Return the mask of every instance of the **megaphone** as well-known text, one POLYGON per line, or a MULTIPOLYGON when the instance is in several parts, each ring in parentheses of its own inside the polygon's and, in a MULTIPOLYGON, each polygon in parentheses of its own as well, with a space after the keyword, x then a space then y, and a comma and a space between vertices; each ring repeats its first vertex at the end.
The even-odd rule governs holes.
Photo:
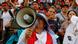
POLYGON ((25 28, 29 27, 33 25, 36 19, 36 14, 33 9, 29 8, 25 8, 21 9, 17 14, 16 19, 17 24, 21 27, 25 28))

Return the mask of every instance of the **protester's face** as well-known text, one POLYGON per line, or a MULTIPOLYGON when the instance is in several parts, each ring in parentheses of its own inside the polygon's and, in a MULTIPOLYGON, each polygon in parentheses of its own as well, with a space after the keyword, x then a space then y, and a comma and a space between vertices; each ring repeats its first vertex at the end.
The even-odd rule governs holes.
POLYGON ((8 10, 9 8, 9 6, 7 4, 3 4, 2 6, 4 10, 8 10))
POLYGON ((74 15, 76 16, 76 13, 74 11, 70 11, 68 15, 69 19, 70 18, 74 15))
POLYGON ((36 32, 38 32, 38 33, 43 31, 45 24, 44 26, 44 21, 42 20, 37 21, 39 22, 37 26, 36 27, 36 32))
POLYGON ((38 3, 33 3, 33 5, 32 5, 35 10, 38 9, 39 9, 38 3))
POLYGON ((48 18, 50 19, 54 19, 55 17, 56 12, 55 9, 51 8, 48 10, 48 18))
POLYGON ((62 8, 62 12, 66 13, 68 10, 68 6, 67 8, 66 6, 62 8))

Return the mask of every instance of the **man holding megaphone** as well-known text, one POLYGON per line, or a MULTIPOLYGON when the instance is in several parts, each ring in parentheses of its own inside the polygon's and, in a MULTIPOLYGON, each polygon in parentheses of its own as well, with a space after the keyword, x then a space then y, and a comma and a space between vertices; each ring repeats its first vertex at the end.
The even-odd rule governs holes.
POLYGON ((25 31, 23 31, 19 38, 19 40, 17 44, 53 44, 53 40, 52 37, 48 31, 48 27, 47 29, 48 25, 47 20, 44 14, 37 14, 37 19, 35 23, 32 27, 25 29, 25 31), (34 25, 34 29, 33 27, 34 25))

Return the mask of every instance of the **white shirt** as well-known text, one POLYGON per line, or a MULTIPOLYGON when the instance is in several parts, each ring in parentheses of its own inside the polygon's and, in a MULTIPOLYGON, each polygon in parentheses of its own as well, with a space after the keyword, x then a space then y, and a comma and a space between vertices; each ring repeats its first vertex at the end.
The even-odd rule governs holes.
POLYGON ((34 42, 36 43, 34 44, 46 44, 47 37, 47 33, 48 32, 45 31, 41 32, 41 34, 37 34, 36 32, 36 36, 38 40, 34 42))
POLYGON ((78 17, 73 16, 71 19, 71 22, 66 30, 65 36, 64 37, 63 44, 78 44, 78 17), (71 40, 69 40, 68 36, 72 37, 71 38, 71 40))
POLYGON ((3 12, 2 16, 1 17, 3 20, 3 30, 5 30, 5 26, 8 25, 9 21, 10 23, 11 17, 8 11, 7 12, 3 12))
MULTIPOLYGON (((48 32, 44 31, 40 34, 37 34, 36 32, 36 37, 38 38, 37 42, 36 40, 34 44, 46 44, 47 37, 47 33, 48 32)), ((17 44, 26 44, 24 40, 26 31, 28 29, 25 29, 20 36, 17 44)), ((54 40, 54 36, 52 39, 54 40)), ((57 43, 52 43, 55 44, 57 43)), ((53 40, 53 42, 54 42, 54 41, 53 40)))
POLYGON ((57 18, 58 16, 59 20, 64 21, 64 17, 61 13, 57 13, 56 16, 57 18))
MULTIPOLYGON (((48 32, 44 31, 40 34, 37 34, 36 32, 36 36, 38 39, 36 42, 35 40, 35 44, 45 44, 46 43, 46 39, 47 33, 48 32)), ((26 31, 28 29, 25 29, 20 36, 17 44, 26 44, 24 40, 26 31)))

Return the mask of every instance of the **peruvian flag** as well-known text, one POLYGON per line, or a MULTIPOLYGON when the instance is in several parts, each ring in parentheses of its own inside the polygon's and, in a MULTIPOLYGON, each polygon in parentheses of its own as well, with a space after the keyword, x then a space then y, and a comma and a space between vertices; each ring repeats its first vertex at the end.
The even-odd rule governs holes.
POLYGON ((48 32, 44 31, 46 32, 42 32, 41 34, 36 34, 36 32, 33 32, 32 35, 28 40, 27 44, 53 44, 53 41, 51 36, 48 32))

